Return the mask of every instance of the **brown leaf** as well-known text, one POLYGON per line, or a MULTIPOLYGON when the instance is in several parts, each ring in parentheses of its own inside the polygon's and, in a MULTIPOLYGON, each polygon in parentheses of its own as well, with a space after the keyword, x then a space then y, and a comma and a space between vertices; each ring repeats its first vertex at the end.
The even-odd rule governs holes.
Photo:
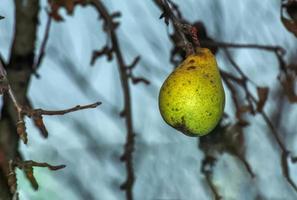
POLYGON ((297 96, 295 90, 295 81, 296 81, 294 76, 293 73, 288 73, 290 74, 285 74, 284 76, 280 78, 281 83, 284 89, 284 91, 288 98, 291 103, 296 103, 297 101, 297 96))
POLYGON ((297 1, 293 0, 290 0, 284 5, 283 6, 286 10, 291 19, 295 21, 296 23, 297 19, 297 1))
POLYGON ((247 121, 243 119, 239 119, 237 122, 238 125, 242 127, 246 127, 247 126, 251 124, 247 121))
POLYGON ((252 106, 250 105, 242 105, 244 106, 240 106, 237 111, 237 112, 241 113, 252 112, 253 110, 252 106))
POLYGON ((249 112, 250 113, 254 113, 254 109, 252 105, 248 104, 249 105, 238 105, 236 108, 236 117, 239 122, 242 122, 242 126, 245 126, 249 124, 245 122, 246 121, 242 119, 242 115, 245 113, 249 112))
POLYGON ((35 125, 40 131, 40 133, 41 133, 43 137, 47 138, 48 136, 48 132, 45 126, 43 121, 43 117, 40 115, 36 116, 33 116, 33 120, 35 125))
POLYGON ((287 19, 282 16, 281 19, 281 20, 283 24, 286 28, 286 29, 292 33, 297 37, 297 22, 296 22, 292 20, 287 19))
POLYGON ((27 144, 28 140, 26 131, 25 122, 23 121, 19 121, 19 123, 18 121, 16 125, 17 127, 17 132, 19 136, 24 143, 25 144, 27 144))
POLYGON ((293 76, 289 75, 288 74, 284 80, 281 80, 282 85, 284 89, 285 93, 286 94, 288 98, 291 103, 296 103, 297 101, 297 96, 295 90, 295 81, 293 76))
POLYGON ((257 91, 259 99, 257 103, 257 111, 260 112, 262 111, 267 99, 269 91, 269 88, 267 87, 257 87, 257 91))
POLYGON ((62 17, 58 12, 60 8, 65 8, 68 14, 71 15, 73 12, 75 5, 82 4, 86 3, 85 2, 85 0, 48 0, 48 2, 51 8, 50 16, 55 20, 58 21, 62 21, 63 19, 62 17))
POLYGON ((34 176, 33 171, 33 167, 31 166, 27 166, 23 169, 26 176, 29 181, 30 181, 31 185, 34 189, 34 190, 38 190, 38 186, 39 187, 37 182, 34 176))

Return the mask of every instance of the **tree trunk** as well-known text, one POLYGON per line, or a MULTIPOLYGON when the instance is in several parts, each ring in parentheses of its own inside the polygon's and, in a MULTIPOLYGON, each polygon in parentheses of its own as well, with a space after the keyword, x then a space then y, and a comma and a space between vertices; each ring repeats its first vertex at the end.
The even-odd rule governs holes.
MULTIPOLYGON (((15 0, 15 30, 13 44, 12 44, 9 62, 6 66, 8 80, 15 94, 17 99, 21 105, 27 105, 27 92, 30 81, 34 59, 35 45, 38 21, 39 4, 39 0, 32 0, 28 1, 20 0, 15 0)), ((7 95, 4 98, 4 104, 1 112, 0 129, 0 151, 0 155, 5 155, 4 158, 0 159, 1 168, 0 175, 0 200, 6 200, 11 199, 11 197, 7 183, 7 161, 16 157, 18 153, 18 144, 19 138, 16 132, 17 115, 13 104, 7 95)))

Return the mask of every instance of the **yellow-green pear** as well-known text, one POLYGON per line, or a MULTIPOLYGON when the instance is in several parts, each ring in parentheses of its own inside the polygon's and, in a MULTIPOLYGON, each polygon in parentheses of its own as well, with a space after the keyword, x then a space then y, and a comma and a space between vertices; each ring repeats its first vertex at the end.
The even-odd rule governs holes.
POLYGON ((162 116, 166 123, 185 134, 191 136, 202 136, 207 134, 215 128, 223 115, 225 102, 225 95, 218 67, 214 56, 208 48, 197 48, 195 53, 189 56, 170 74, 161 87, 159 95, 159 108, 162 116))

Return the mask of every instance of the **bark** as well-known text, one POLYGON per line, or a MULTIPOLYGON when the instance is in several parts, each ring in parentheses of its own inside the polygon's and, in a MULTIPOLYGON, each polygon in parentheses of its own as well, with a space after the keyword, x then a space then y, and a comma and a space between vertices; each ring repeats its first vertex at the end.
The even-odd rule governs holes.
MULTIPOLYGON (((20 104, 25 106, 27 103, 27 93, 31 77, 34 58, 36 35, 38 22, 39 0, 31 0, 27 1, 23 0, 15 0, 15 30, 14 37, 11 49, 9 62, 6 66, 8 80, 20 104)), ((18 153, 18 143, 19 139, 16 130, 16 117, 17 117, 13 103, 7 96, 4 96, 4 104, 1 112, 0 129, 0 150, 5 157, 2 161, 0 175, 0 200, 4 200, 11 199, 6 177, 7 173, 7 161, 16 157, 18 153)))

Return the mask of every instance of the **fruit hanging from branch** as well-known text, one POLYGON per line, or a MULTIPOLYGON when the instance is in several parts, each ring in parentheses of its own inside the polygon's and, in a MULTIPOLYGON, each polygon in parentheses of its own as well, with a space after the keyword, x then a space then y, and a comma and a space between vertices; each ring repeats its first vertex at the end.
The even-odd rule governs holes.
POLYGON ((159 106, 160 112, 165 122, 174 128, 189 136, 202 136, 207 134, 215 128, 223 115, 225 102, 225 95, 218 67, 214 56, 209 49, 198 47, 195 52, 187 57, 168 77, 162 85, 159 96, 159 106))

